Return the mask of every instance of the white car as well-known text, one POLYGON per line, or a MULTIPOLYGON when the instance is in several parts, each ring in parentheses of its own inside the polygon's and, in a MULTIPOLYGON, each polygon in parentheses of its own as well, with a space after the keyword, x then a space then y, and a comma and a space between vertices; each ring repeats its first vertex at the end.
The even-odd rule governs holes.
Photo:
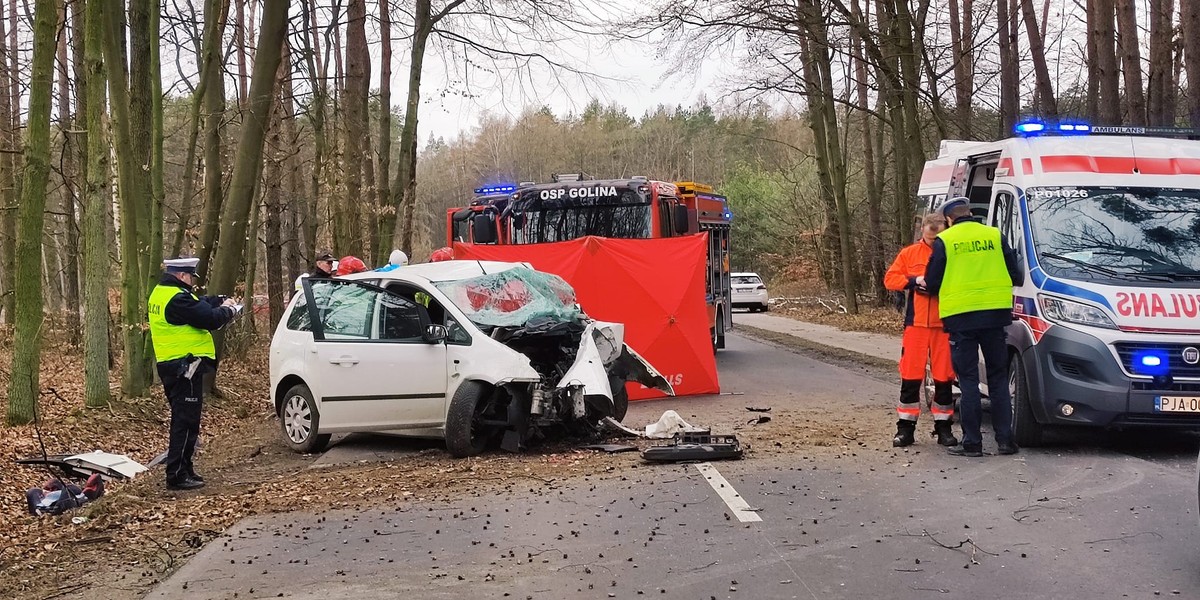
POLYGON ((731 284, 732 290, 731 299, 733 308, 749 308, 751 312, 762 311, 767 311, 769 298, 766 286, 758 274, 749 272, 731 273, 731 284))
POLYGON ((305 279, 274 333, 270 353, 271 400, 285 442, 295 451, 308 453, 323 450, 333 433, 376 431, 445 439, 449 452, 458 457, 477 454, 496 444, 514 452, 550 429, 589 433, 605 417, 623 418, 628 405, 625 381, 635 381, 674 394, 668 381, 623 343, 623 325, 590 320, 577 306, 572 288, 558 276, 535 271, 525 264, 472 261, 446 261, 399 268, 389 272, 367 272, 334 279, 305 279))

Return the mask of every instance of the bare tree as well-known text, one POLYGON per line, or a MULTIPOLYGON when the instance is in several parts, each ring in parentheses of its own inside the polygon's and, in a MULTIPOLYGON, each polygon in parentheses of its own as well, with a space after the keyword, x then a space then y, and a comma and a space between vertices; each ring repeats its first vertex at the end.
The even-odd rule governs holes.
POLYGON ((1174 31, 1173 22, 1174 0, 1151 0, 1149 15, 1149 67, 1147 91, 1148 111, 1148 125, 1169 126, 1174 124, 1174 103, 1176 83, 1172 67, 1173 62, 1172 58, 1174 31))
POLYGON ((1035 101, 1034 105, 1037 112, 1054 120, 1058 115, 1057 103, 1045 55, 1043 33, 1039 30, 1032 0, 1021 0, 1022 11, 1028 39, 1030 46, 1030 53, 1034 68, 1036 87, 1035 101))
POLYGON ((108 330, 109 319, 108 286, 110 265, 106 231, 106 204, 109 198, 110 148, 104 120, 106 97, 106 76, 103 59, 103 0, 77 0, 74 6, 75 15, 86 12, 84 30, 77 30, 84 38, 84 61, 76 67, 83 76, 77 78, 77 91, 86 94, 79 101, 77 115, 86 114, 86 169, 82 224, 84 261, 85 356, 85 401, 88 406, 106 406, 109 401, 109 353, 108 330), (79 2, 87 2, 82 8, 79 2))
POLYGON ((1096 46, 1096 74, 1099 79, 1099 93, 1098 121, 1106 125, 1119 125, 1121 117, 1120 111, 1121 103, 1119 84, 1119 71, 1114 44, 1115 40, 1115 9, 1113 0, 1093 0, 1093 8, 1092 15, 1095 20, 1091 25, 1091 35, 1096 46))
POLYGON ((1136 13, 1136 8, 1133 0, 1117 0, 1116 13, 1119 34, 1117 43, 1122 60, 1124 80, 1124 95, 1126 102, 1126 123, 1143 127, 1146 123, 1146 102, 1143 82, 1136 13))
POLYGON ((1181 0, 1180 4, 1181 14, 1181 21, 1180 25, 1183 35, 1183 49, 1184 63, 1186 67, 1186 77, 1190 85, 1187 93, 1188 103, 1188 114, 1190 126, 1196 128, 1200 128, 1200 92, 1195 88, 1200 87, 1191 82, 1200 82, 1200 7, 1198 3, 1185 0, 1181 0))

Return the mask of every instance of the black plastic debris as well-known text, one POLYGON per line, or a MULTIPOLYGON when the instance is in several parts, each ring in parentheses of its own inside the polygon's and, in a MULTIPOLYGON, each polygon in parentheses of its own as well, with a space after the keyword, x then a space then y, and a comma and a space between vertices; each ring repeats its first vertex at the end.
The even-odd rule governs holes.
POLYGON ((748 411, 755 412, 762 412, 764 413, 769 412, 773 409, 770 407, 760 407, 748 406, 744 408, 748 411))
POLYGON ((740 459, 743 455, 743 448, 735 435, 714 435, 705 430, 704 432, 690 432, 678 434, 667 443, 651 446, 642 452, 643 459, 656 462, 706 461, 728 459, 740 459))
POLYGON ((637 446, 625 444, 593 444, 589 445, 581 446, 581 449, 601 451, 609 453, 616 453, 634 451, 638 450, 637 446))
POLYGON ((761 415, 757 417, 748 421, 748 424, 756 425, 763 424, 767 423, 771 421, 771 417, 765 415, 761 415))

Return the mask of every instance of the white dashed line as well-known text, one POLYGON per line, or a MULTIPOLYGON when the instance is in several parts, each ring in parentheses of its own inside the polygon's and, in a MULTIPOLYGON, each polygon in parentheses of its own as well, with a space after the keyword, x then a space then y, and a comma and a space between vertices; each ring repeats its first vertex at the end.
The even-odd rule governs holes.
POLYGON ((695 465, 698 470, 718 495, 730 509, 734 516, 741 522, 762 522, 761 517, 746 502, 723 476, 709 463, 700 463, 695 465))

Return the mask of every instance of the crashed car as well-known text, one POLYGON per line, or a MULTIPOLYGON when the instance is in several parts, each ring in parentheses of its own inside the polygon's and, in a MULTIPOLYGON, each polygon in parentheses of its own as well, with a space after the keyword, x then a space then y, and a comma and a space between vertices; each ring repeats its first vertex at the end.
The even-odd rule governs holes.
POLYGON ((333 433, 375 431, 444 439, 449 452, 456 457, 472 456, 496 445, 513 452, 550 433, 591 434, 606 417, 622 420, 628 407, 627 380, 674 394, 667 380, 623 342, 624 326, 589 319, 576 303, 574 291, 562 278, 534 270, 528 264, 478 261, 447 261, 403 267, 389 272, 368 272, 330 279, 305 278, 273 335, 270 353, 271 402, 284 440, 296 452, 310 453, 324 449, 333 433))

